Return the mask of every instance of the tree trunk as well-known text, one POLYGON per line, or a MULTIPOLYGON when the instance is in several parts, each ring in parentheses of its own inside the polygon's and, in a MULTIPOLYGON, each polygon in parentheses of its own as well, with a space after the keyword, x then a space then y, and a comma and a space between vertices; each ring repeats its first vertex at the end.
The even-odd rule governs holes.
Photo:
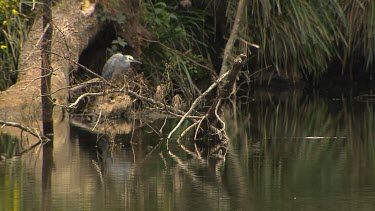
POLYGON ((246 0, 239 0, 237 8, 235 20, 232 28, 230 36, 226 44, 223 55, 223 59, 222 66, 220 71, 220 75, 221 75, 228 71, 230 66, 228 62, 229 62, 231 57, 234 44, 238 36, 239 25, 243 17, 243 12, 245 9, 246 4, 246 0))
MULTIPOLYGON (((53 1, 57 4, 53 7, 53 31, 52 38, 47 38, 48 42, 53 50, 53 54, 50 58, 51 63, 50 66, 54 71, 51 77, 50 87, 53 100, 56 106, 53 113, 54 125, 59 125, 62 118, 62 113, 58 106, 67 104, 68 100, 69 74, 78 67, 67 59, 78 61, 80 55, 101 28, 96 16, 95 15, 85 16, 81 8, 81 0, 72 0, 70 1, 53 1)), ((42 37, 45 32, 44 30, 42 17, 37 16, 31 28, 26 41, 23 46, 19 61, 17 82, 6 90, 0 93, 0 120, 5 120, 9 122, 15 122, 30 128, 37 128, 39 133, 42 129, 42 118, 41 81, 42 59, 41 54, 42 37)), ((31 146, 40 140, 24 133, 19 133, 22 129, 11 127, 2 127, 0 132, 6 132, 22 139, 27 139, 31 146)), ((54 133, 54 139, 56 140, 61 132, 55 128, 54 133)), ((50 101, 51 95, 46 99, 50 101)))
POLYGON ((41 65, 41 93, 42 109, 42 113, 43 131, 44 135, 52 139, 53 135, 53 116, 52 118, 53 102, 51 96, 51 78, 53 70, 51 64, 51 57, 52 35, 53 31, 52 22, 52 1, 48 0, 43 0, 43 30, 44 32, 42 38, 41 49, 42 47, 41 56, 42 60, 41 65))

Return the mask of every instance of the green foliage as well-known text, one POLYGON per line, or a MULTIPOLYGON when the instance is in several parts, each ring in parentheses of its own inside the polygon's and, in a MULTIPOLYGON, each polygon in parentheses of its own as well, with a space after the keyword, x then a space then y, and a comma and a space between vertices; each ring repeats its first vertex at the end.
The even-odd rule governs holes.
POLYGON ((360 58, 366 64, 365 68, 369 69, 374 67, 375 49, 375 6, 369 1, 334 0, 318 1, 286 0, 257 0, 252 3, 249 11, 253 11, 252 16, 255 21, 251 23, 257 33, 252 34, 260 44, 260 48, 258 60, 264 66, 269 65, 273 65, 278 72, 287 76, 298 77, 300 71, 317 76, 326 71, 327 67, 333 59, 342 61, 344 69, 347 64, 351 66, 353 61, 360 58))
POLYGON ((126 19, 125 15, 122 13, 118 11, 114 14, 107 13, 102 7, 99 7, 97 10, 96 14, 100 21, 104 22, 111 21, 115 22, 119 24, 124 24, 126 19))
MULTIPOLYGON (((320 0, 316 1, 294 0, 255 0, 247 2, 243 20, 240 24, 236 48, 230 52, 234 56, 242 52, 257 53, 256 62, 260 68, 272 66, 282 77, 299 80, 302 75, 319 78, 333 61, 341 61, 344 67, 353 67, 353 61, 363 64, 364 68, 370 69, 374 67, 375 51, 375 5, 367 0, 354 1, 350 0, 320 0), (251 44, 259 45, 259 49, 255 52, 251 44)), ((229 39, 237 8, 237 1, 214 1, 210 0, 195 2, 191 8, 178 8, 178 1, 167 0, 159 1, 144 0, 142 5, 143 9, 144 24, 152 34, 154 39, 144 50, 144 65, 151 76, 160 79, 165 71, 163 62, 171 63, 176 74, 171 74, 171 79, 178 81, 174 77, 181 73, 188 82, 199 78, 207 72, 189 61, 193 60, 203 61, 207 64, 211 62, 211 58, 220 64, 221 49, 225 49, 225 39, 229 39), (180 65, 173 65, 176 61, 180 65), (219 41, 224 38, 223 42, 219 41)), ((110 18, 107 13, 102 19, 106 20, 110 18)))
POLYGON ((371 1, 367 1, 363 0, 359 1, 339 0, 340 4, 345 15, 346 21, 345 36, 347 40, 347 44, 343 50, 343 63, 352 66, 352 62, 360 55, 364 57, 364 62, 367 69, 374 68, 375 50, 375 4, 371 1))
POLYGON ((191 62, 184 57, 175 52, 171 51, 166 53, 164 62, 165 66, 165 70, 167 70, 169 76, 174 82, 182 91, 186 98, 191 98, 195 94, 199 93, 199 89, 196 86, 194 82, 195 80, 199 79, 199 76, 205 75, 198 69, 196 65, 191 62))
POLYGON ((166 1, 154 3, 148 0, 145 6, 145 16, 144 20, 147 27, 154 34, 156 41, 150 42, 143 55, 148 59, 144 62, 146 69, 150 71, 149 75, 151 75, 161 81, 169 80, 180 87, 186 97, 190 98, 200 92, 194 83, 194 81, 207 76, 206 71, 202 69, 196 63, 208 60, 207 56, 208 42, 208 35, 213 34, 213 30, 205 25, 205 17, 208 13, 193 7, 188 10, 177 9, 174 5, 175 1, 166 1))
POLYGON ((148 48, 153 50, 146 53, 153 56, 148 59, 145 65, 144 70, 152 70, 148 74, 155 78, 155 84, 168 84, 168 90, 172 90, 172 86, 178 89, 177 92, 181 92, 184 96, 185 99, 190 99, 195 95, 199 94, 199 90, 195 84, 196 80, 203 79, 204 77, 208 77, 206 72, 199 68, 191 61, 198 61, 203 58, 201 56, 188 54, 186 55, 180 53, 179 51, 173 50, 164 45, 160 43, 155 43, 148 48))
POLYGON ((310 3, 305 1, 295 0, 288 1, 264 0, 253 1, 252 7, 256 30, 260 32, 256 35, 261 45, 259 59, 264 65, 272 64, 278 72, 287 76, 291 73, 293 77, 298 77, 300 70, 310 73, 320 74, 325 71, 328 65, 328 61, 334 56, 338 54, 338 47, 336 43, 345 42, 340 26, 343 21, 343 16, 340 7, 335 0, 329 0, 317 3, 310 3))
POLYGON ((12 82, 11 78, 16 76, 16 71, 18 68, 18 60, 21 48, 27 37, 28 27, 29 20, 30 18, 27 14, 31 15, 30 9, 26 4, 19 0, 0 0, 0 21, 1 25, 0 30, 0 66, 2 70, 0 78, 0 90, 7 88, 12 82))
POLYGON ((149 28, 153 30, 158 39, 164 42, 171 42, 176 41, 176 39, 182 38, 182 39, 186 36, 186 32, 184 26, 176 15, 171 12, 172 8, 167 6, 166 2, 159 2, 153 5, 150 1, 149 6, 149 12, 146 17, 146 21, 149 28))
POLYGON ((127 44, 121 37, 117 37, 117 39, 112 41, 112 43, 111 48, 107 48, 107 52, 108 51, 110 55, 112 55, 118 52, 121 48, 123 49, 127 44))

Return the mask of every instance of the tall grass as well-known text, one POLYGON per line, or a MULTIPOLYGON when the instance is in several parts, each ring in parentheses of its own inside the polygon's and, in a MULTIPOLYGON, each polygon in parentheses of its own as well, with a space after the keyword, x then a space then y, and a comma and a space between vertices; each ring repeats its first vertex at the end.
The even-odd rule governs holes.
POLYGON ((181 89, 186 98, 192 99, 192 97, 199 94, 199 90, 195 85, 194 81, 203 77, 207 76, 207 71, 199 67, 199 65, 205 65, 205 60, 208 60, 208 46, 207 41, 209 36, 213 34, 213 29, 205 21, 205 16, 209 12, 197 8, 183 9, 176 9, 176 2, 172 1, 164 1, 155 3, 151 1, 145 1, 143 7, 145 15, 144 22, 146 26, 153 34, 153 41, 149 41, 148 47, 144 52, 144 56, 147 60, 146 63, 148 74, 152 76, 157 83, 172 83, 181 89))
POLYGON ((356 1, 344 0, 339 1, 346 18, 347 24, 345 30, 345 35, 347 40, 348 40, 346 48, 343 49, 343 63, 348 66, 352 76, 353 66, 355 60, 362 60, 365 65, 365 68, 369 70, 374 67, 375 51, 375 6, 373 2, 368 0, 360 0, 356 1), (361 59, 362 56, 365 59, 361 59))
MULTIPOLYGON (((375 5, 370 0, 319 0, 315 1, 295 0, 249 0, 245 12, 245 17, 238 34, 237 50, 233 51, 233 55, 243 52, 253 53, 248 49, 251 43, 261 46, 257 52, 257 62, 262 68, 270 65, 283 77, 298 80, 302 77, 313 78, 318 78, 321 74, 326 72, 328 67, 336 61, 341 61, 342 74, 349 73, 353 74, 353 71, 359 71, 363 68, 369 70, 374 67, 375 51, 375 5), (352 65, 356 63, 366 64, 359 68, 352 65)), ((224 39, 228 38, 234 19, 237 1, 228 0, 217 1, 207 0, 196 4, 205 4, 205 11, 210 11, 205 17, 214 19, 212 28, 216 30, 215 35, 221 34, 217 31, 223 23, 217 20, 224 17, 225 24, 224 39)))
POLYGON ((21 48, 27 37, 29 21, 29 17, 24 13, 30 13, 29 8, 19 0, 2 0, 0 3, 0 20, 1 24, 0 33, 0 64, 1 68, 0 83, 0 90, 4 90, 13 83, 17 75, 18 63, 18 59, 21 52, 21 48))
MULTIPOLYGON (((364 64, 363 68, 369 70, 374 67, 375 51, 375 7, 370 0, 318 0, 314 1, 296 0, 248 0, 243 19, 240 25, 235 49, 230 53, 234 56, 240 53, 256 53, 256 63, 259 68, 272 66, 282 77, 299 81, 303 77, 311 80, 318 78, 331 66, 339 61, 342 68, 341 74, 349 73, 353 76, 353 71, 359 71, 355 64, 364 64), (253 47, 259 44, 259 48, 256 52, 253 47)), ((179 8, 179 2, 170 0, 158 1, 145 0, 140 3, 143 16, 143 23, 152 34, 153 40, 143 51, 144 57, 148 60, 145 65, 155 78, 160 78, 164 73, 164 63, 170 61, 177 61, 179 65, 175 65, 176 73, 181 73, 188 79, 184 86, 189 87, 194 79, 191 70, 206 72, 200 67, 191 68, 182 64, 200 55, 200 62, 205 60, 205 66, 215 66, 217 73, 220 68, 214 65, 220 64, 222 51, 225 47, 225 42, 229 37, 233 24, 238 2, 231 0, 213 1, 215 0, 193 1, 192 7, 186 8, 179 8)))
POLYGON ((341 61, 342 67, 342 74, 349 72, 353 78, 353 70, 364 68, 368 70, 374 68, 375 48, 375 6, 371 1, 367 0, 352 1, 350 0, 322 0, 314 1, 292 0, 253 0, 250 6, 251 16, 254 20, 249 27, 254 27, 257 33, 252 34, 259 43, 261 47, 258 56, 258 61, 262 66, 271 65, 282 75, 289 77, 301 77, 300 74, 319 76, 326 71, 328 66, 335 60, 341 61), (364 63, 363 67, 356 68, 352 65, 356 63, 364 63))
POLYGON ((261 47, 258 56, 258 60, 263 66, 271 64, 281 74, 287 77, 299 78, 300 70, 306 75, 313 73, 318 75, 326 70, 330 60, 339 53, 338 49, 339 43, 346 43, 342 28, 345 23, 344 15, 339 4, 334 0, 318 1, 284 0, 252 0, 251 11, 253 12, 254 26, 259 33, 254 33, 261 47))

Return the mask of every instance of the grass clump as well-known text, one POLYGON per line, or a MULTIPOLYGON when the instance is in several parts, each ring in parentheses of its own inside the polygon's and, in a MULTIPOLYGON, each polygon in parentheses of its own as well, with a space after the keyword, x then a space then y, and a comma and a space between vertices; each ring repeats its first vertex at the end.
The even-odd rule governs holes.
POLYGON ((0 91, 5 89, 15 82, 17 76, 18 62, 19 57, 23 44, 27 38, 28 31, 32 17, 31 8, 27 3, 21 0, 0 0, 0 65, 1 69, 0 82, 0 91))

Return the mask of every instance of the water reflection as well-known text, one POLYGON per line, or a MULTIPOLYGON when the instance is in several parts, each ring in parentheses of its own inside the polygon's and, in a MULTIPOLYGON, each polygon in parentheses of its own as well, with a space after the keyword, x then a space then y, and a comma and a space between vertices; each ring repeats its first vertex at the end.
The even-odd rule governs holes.
MULTIPOLYGON (((148 127, 131 127, 134 133, 116 136, 117 145, 112 145, 107 142, 98 140, 98 136, 73 126, 69 126, 69 122, 62 122, 57 126, 53 151, 46 148, 36 148, 24 155, 0 162, 0 210, 150 210, 318 210, 373 210, 375 206, 375 133, 375 123, 374 104, 347 99, 330 99, 314 95, 306 97, 298 94, 278 95, 271 95, 267 93, 254 94, 254 101, 238 104, 239 109, 234 112, 230 109, 226 113, 227 130, 231 139, 228 156, 225 161, 210 159, 197 159, 187 154, 176 144, 166 151, 165 140, 148 127)), ((169 125, 165 125, 165 131, 173 127, 173 122, 169 125)))
POLYGON ((5 134, 1 136, 0 143, 0 161, 11 157, 14 155, 18 154, 22 151, 23 147, 22 142, 18 141, 18 139, 9 135, 5 134))
MULTIPOLYGON (((374 209, 375 189, 374 147, 375 135, 375 126, 374 105, 369 102, 358 102, 347 99, 327 99, 317 95, 301 97, 296 93, 281 97, 267 93, 261 93, 255 96, 256 100, 252 102, 252 106, 244 105, 241 111, 245 115, 239 115, 235 124, 228 124, 231 138, 232 137, 230 158, 228 158, 227 165, 232 166, 235 175, 242 175, 238 178, 251 178, 251 180, 244 179, 245 186, 255 189, 256 199, 261 199, 251 204, 254 209, 295 209, 299 210, 324 208, 324 210, 370 210, 374 209), (247 169, 242 168, 247 165, 247 169)), ((230 114, 227 119, 235 119, 230 114)))

